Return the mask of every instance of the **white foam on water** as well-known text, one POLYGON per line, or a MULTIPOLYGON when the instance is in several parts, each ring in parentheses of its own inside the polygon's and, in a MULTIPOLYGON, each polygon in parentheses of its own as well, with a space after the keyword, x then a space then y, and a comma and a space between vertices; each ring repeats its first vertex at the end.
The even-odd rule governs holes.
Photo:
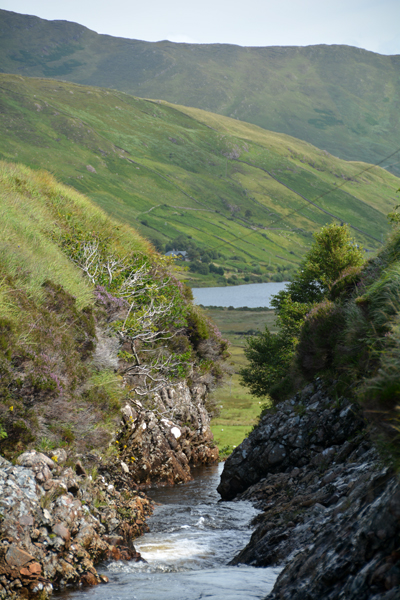
POLYGON ((183 559, 187 561, 202 557, 210 553, 210 547, 206 540, 196 539, 181 536, 181 534, 167 537, 163 536, 157 536, 153 539, 149 539, 150 536, 143 540, 139 540, 135 541, 135 547, 146 561, 150 563, 154 561, 159 562, 171 563, 175 561, 180 561, 183 559))
POLYGON ((134 541, 135 548, 139 551, 146 562, 129 562, 121 561, 109 563, 99 570, 111 577, 108 586, 100 586, 84 592, 65 592, 62 597, 69 600, 199 600, 262 600, 272 588, 281 569, 243 566, 235 567, 226 565, 246 544, 251 534, 250 522, 258 512, 247 501, 229 502, 220 502, 216 490, 222 465, 218 468, 212 467, 205 472, 209 475, 173 489, 158 489, 155 499, 158 504, 149 522, 151 531, 134 541))

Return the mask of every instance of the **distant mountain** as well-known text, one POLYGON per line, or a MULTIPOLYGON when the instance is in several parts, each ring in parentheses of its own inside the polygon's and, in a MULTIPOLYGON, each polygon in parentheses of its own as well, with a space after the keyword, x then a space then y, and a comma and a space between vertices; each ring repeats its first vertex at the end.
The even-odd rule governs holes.
POLYGON ((193 108, 174 106, 164 102, 139 99, 122 92, 51 80, 3 74, 0 78, 0 159, 49 170, 64 182, 85 193, 110 214, 132 225, 161 249, 192 250, 197 269, 189 274, 195 284, 240 283, 273 279, 282 281, 296 267, 311 243, 313 233, 326 223, 342 221, 350 224, 356 239, 370 250, 377 249, 389 228, 386 215, 398 201, 396 191, 400 186, 400 180, 383 169, 356 162, 346 162, 295 138, 267 131, 253 125, 193 108), (215 267, 208 275, 206 265, 211 262, 215 267))
MULTIPOLYGON (((341 158, 376 163, 400 146, 400 56, 384 56, 347 46, 271 47, 259 48, 217 44, 179 44, 166 41, 154 43, 100 35, 80 25, 64 21, 50 21, 0 10, 0 63, 2 72, 28 76, 57 78, 82 84, 113 88, 142 97, 163 99, 173 103, 196 107, 252 123, 269 130, 286 133, 304 140, 341 158)), ((399 156, 385 166, 400 175, 399 156)))

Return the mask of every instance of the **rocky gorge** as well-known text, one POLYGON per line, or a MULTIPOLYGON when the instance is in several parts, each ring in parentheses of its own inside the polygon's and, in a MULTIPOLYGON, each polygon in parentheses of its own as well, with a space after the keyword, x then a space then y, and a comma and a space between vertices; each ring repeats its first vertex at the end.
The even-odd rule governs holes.
POLYGON ((249 499, 262 511, 255 521, 256 528, 248 545, 233 559, 232 564, 242 563, 261 567, 285 565, 268 600, 394 600, 400 598, 400 483, 393 469, 383 462, 371 438, 371 426, 364 418, 359 405, 347 398, 334 396, 334 388, 327 389, 319 379, 290 399, 281 403, 262 417, 259 424, 227 460, 218 490, 223 499, 249 499))
POLYGON ((102 560, 142 560, 133 543, 134 539, 147 530, 146 519, 152 512, 152 503, 140 489, 151 484, 169 484, 187 481, 191 478, 190 466, 215 462, 219 452, 214 446, 209 425, 210 418, 204 405, 208 386, 203 382, 190 389, 186 383, 180 383, 177 389, 166 388, 154 397, 154 410, 145 409, 138 400, 134 406, 126 404, 122 410, 120 428, 112 444, 116 449, 111 458, 105 459, 97 452, 80 455, 67 454, 64 449, 52 450, 48 455, 34 450, 22 453, 14 465, 0 456, 0 598, 48 598, 55 589, 62 589, 68 586, 91 586, 107 582, 107 578, 98 572, 95 565, 102 560), (159 416, 162 410, 169 418, 159 416))

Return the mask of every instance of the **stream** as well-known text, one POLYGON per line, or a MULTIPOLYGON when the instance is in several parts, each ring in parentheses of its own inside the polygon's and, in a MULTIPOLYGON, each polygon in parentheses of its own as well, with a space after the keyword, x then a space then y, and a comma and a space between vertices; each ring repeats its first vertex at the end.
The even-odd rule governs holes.
POLYGON ((188 483, 172 487, 148 490, 148 495, 157 503, 153 515, 148 521, 150 532, 135 540, 135 547, 147 562, 108 562, 98 571, 109 577, 110 583, 83 591, 65 592, 56 596, 65 600, 239 600, 262 599, 270 592, 281 569, 277 568, 257 568, 246 566, 226 566, 236 553, 245 546, 251 535, 250 522, 257 514, 257 510, 247 501, 229 502, 219 502, 219 495, 216 490, 223 467, 221 464, 193 470, 194 479, 188 483))

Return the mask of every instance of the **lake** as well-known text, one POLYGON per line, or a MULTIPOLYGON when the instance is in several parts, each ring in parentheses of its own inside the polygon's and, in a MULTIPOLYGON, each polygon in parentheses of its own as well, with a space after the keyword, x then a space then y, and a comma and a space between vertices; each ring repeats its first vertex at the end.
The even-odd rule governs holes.
POLYGON ((235 286, 204 288, 192 288, 194 299, 196 304, 201 304, 204 306, 214 306, 227 307, 232 306, 236 308, 248 306, 249 308, 264 307, 271 308, 270 303, 271 297, 284 289, 288 282, 271 282, 269 283, 252 284, 235 286))

